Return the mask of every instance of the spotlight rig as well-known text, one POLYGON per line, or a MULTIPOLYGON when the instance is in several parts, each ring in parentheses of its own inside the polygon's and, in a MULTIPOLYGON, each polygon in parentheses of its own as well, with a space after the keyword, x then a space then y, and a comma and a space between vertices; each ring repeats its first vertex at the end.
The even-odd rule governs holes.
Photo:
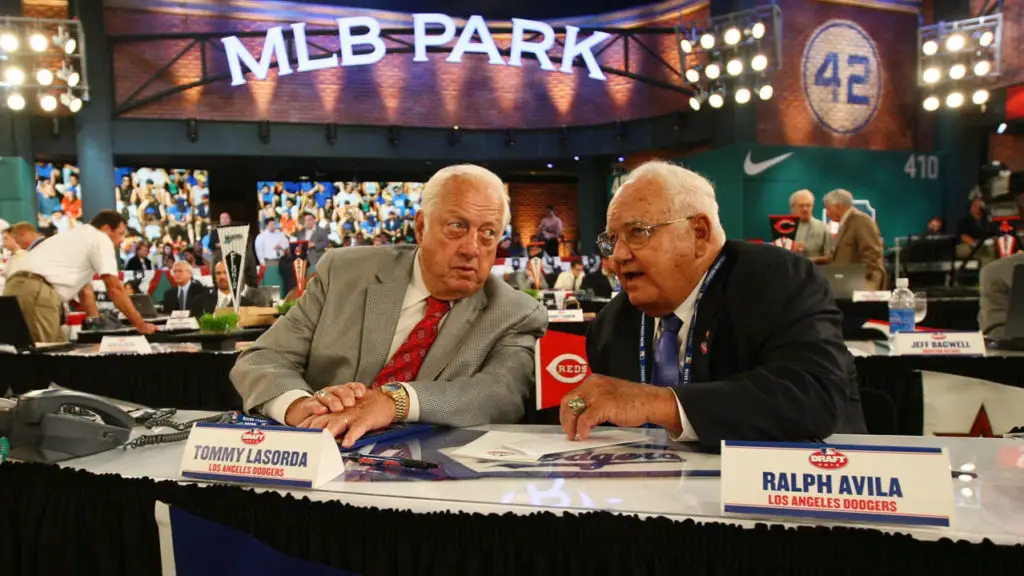
POLYGON ((967 105, 982 107, 989 101, 989 88, 1001 72, 1002 33, 1003 19, 1001 12, 995 14, 951 22, 942 22, 918 28, 918 84, 923 90, 922 105, 926 111, 934 112, 944 105, 951 109, 959 109, 967 105))
POLYGON ((724 106, 731 92, 733 102, 743 105, 755 98, 766 101, 773 96, 773 89, 767 74, 781 68, 782 52, 782 11, 777 5, 768 5, 715 17, 704 21, 680 21, 676 27, 677 46, 685 85, 691 86, 696 93, 690 100, 690 107, 697 112, 705 103, 716 109, 724 106))
POLYGON ((22 111, 31 103, 35 103, 34 109, 53 115, 61 108, 73 114, 78 112, 89 98, 84 62, 84 37, 78 20, 69 20, 11 17, 0 17, 0 102, 12 111, 22 111))

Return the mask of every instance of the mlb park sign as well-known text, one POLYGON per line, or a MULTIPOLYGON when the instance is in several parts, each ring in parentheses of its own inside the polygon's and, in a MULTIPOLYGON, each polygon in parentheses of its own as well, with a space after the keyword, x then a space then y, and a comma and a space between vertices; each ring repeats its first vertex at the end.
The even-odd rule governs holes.
MULTIPOLYGON (((582 39, 580 27, 565 26, 560 65, 557 69, 548 53, 555 42, 557 34, 553 27, 544 22, 521 19, 512 19, 511 44, 507 61, 502 55, 483 17, 476 15, 470 17, 460 31, 452 17, 437 13, 413 14, 413 62, 427 62, 427 48, 453 45, 445 61, 459 64, 465 54, 484 54, 491 65, 521 67, 524 54, 533 55, 542 70, 572 75, 576 58, 582 59, 591 79, 606 80, 594 54, 595 47, 610 37, 608 33, 597 31, 582 39)), ((294 63, 290 58, 282 25, 267 29, 258 60, 236 35, 221 38, 234 87, 247 82, 243 66, 261 81, 266 78, 275 59, 279 76, 343 66, 371 65, 383 59, 388 51, 381 34, 382 30, 379 20, 366 16, 337 18, 339 45, 338 52, 311 57, 304 23, 290 24, 294 40, 294 63)))

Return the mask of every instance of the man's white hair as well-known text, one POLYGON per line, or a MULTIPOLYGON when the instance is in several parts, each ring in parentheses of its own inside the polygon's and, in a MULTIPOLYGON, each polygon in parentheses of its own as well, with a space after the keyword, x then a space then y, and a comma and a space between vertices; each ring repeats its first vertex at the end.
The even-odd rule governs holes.
POLYGON ((789 196, 789 206, 792 207, 796 202, 799 197, 803 195, 809 195, 813 203, 814 197, 813 193, 807 189, 802 189, 794 192, 789 196))
POLYGON ((179 265, 191 273, 192 269, 191 265, 186 261, 182 260, 178 260, 173 263, 171 267, 172 270, 179 267, 179 265))
POLYGON ((439 198, 451 190, 450 181, 455 178, 461 178, 478 181, 488 187, 494 187, 502 200, 502 226, 503 230, 509 223, 511 218, 510 214, 509 201, 505 186, 498 176, 486 168, 472 164, 460 164, 446 167, 435 173, 425 184, 421 193, 421 209, 426 218, 439 198))
POLYGON ((658 183, 674 198, 687 217, 700 213, 707 216, 711 222, 713 234, 725 236, 719 217, 719 209, 713 185, 701 175, 676 164, 658 160, 646 162, 631 172, 617 190, 616 195, 626 186, 633 185, 646 181, 652 181, 658 183))
POLYGON ((823 202, 826 206, 836 204, 845 207, 850 207, 854 206, 854 197, 849 191, 842 189, 835 189, 828 193, 823 198, 823 202))

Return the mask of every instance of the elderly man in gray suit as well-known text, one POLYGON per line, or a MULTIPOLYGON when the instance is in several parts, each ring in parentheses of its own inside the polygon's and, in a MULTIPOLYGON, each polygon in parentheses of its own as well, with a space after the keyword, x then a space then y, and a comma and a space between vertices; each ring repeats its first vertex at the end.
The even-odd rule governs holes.
POLYGON ((823 264, 827 262, 832 250, 832 238, 827 226, 824 222, 813 217, 815 201, 813 193, 805 189, 797 191, 790 195, 789 202, 791 213, 799 217, 799 221, 794 242, 793 250, 804 255, 817 264, 823 264))
POLYGON ((347 447, 368 431, 406 420, 456 426, 514 422, 520 419, 533 382, 535 342, 546 330, 547 314, 537 300, 518 292, 490 273, 501 232, 510 220, 507 195, 500 179, 488 170, 474 165, 457 165, 440 170, 424 185, 421 210, 414 219, 418 247, 355 247, 327 251, 300 301, 240 356, 230 376, 248 411, 256 411, 291 426, 327 428, 347 447))

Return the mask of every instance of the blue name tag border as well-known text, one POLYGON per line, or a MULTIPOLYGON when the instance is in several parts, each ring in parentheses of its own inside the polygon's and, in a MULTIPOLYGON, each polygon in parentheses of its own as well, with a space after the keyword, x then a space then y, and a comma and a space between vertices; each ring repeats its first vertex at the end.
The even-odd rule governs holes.
POLYGON ((783 508, 764 506, 756 506, 724 504, 724 511, 729 513, 757 515, 786 516, 804 518, 812 518, 842 521, 860 521, 880 523, 893 523, 897 521, 903 524, 925 526, 950 527, 950 521, 948 517, 865 513, 783 508))

